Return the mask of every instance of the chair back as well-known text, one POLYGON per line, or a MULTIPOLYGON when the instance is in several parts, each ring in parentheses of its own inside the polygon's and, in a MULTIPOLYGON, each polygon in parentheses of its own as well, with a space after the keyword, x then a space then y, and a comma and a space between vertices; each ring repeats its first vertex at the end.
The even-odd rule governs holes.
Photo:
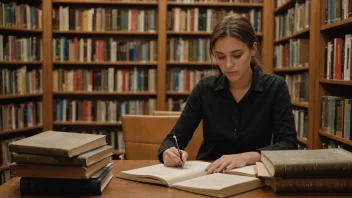
MULTIPOLYGON (((123 115, 122 118, 122 125, 123 133, 125 144, 126 156, 125 156, 127 160, 156 160, 158 156, 158 150, 161 144, 164 139, 170 132, 175 125, 178 120, 179 116, 161 116, 139 115, 123 115)), ((195 160, 199 149, 201 144, 203 140, 202 128, 202 124, 200 124, 193 135, 185 150, 189 153, 188 160, 195 160)))

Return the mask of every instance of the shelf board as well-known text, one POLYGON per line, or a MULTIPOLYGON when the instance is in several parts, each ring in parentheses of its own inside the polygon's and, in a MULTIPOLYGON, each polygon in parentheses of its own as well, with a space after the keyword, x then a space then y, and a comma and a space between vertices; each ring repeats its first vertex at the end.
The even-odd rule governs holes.
POLYGON ((167 4, 167 5, 174 6, 204 6, 221 7, 263 7, 263 3, 224 3, 220 2, 216 3, 209 2, 195 2, 191 3, 177 2, 172 2, 168 1, 167 4))
POLYGON ((289 7, 293 7, 295 4, 296 0, 288 0, 288 1, 284 3, 280 6, 276 8, 275 8, 274 12, 275 14, 283 11, 288 9, 289 7))
POLYGON ((290 68, 278 68, 274 69, 274 72, 289 72, 302 71, 309 70, 309 67, 294 67, 290 68))
POLYGON ((342 20, 334 22, 334 23, 322 25, 320 29, 323 30, 327 30, 335 28, 340 27, 351 24, 352 22, 352 17, 350 18, 349 18, 342 20))
POLYGON ((28 127, 16 129, 6 130, 0 131, 0 135, 14 133, 22 132, 26 131, 30 131, 40 129, 44 126, 40 125, 37 125, 39 126, 28 127))
POLYGON ((155 95, 158 93, 154 92, 131 92, 133 91, 127 92, 116 92, 98 91, 89 92, 87 91, 54 91, 53 94, 56 95, 135 95, 139 96, 148 95, 155 95))
POLYGON ((214 62, 206 62, 202 61, 204 62, 198 61, 183 61, 185 62, 177 61, 167 61, 167 65, 183 65, 181 66, 190 65, 195 65, 200 66, 198 65, 203 66, 201 65, 208 66, 214 66, 218 65, 214 62))
POLYGON ((352 85, 352 80, 333 80, 321 78, 320 81, 320 83, 330 84, 345 85, 352 85))
POLYGON ((293 101, 291 102, 293 106, 295 106, 305 108, 309 108, 309 103, 307 102, 293 101))
POLYGON ((124 1, 108 0, 71 0, 52 0, 52 3, 66 3, 83 4, 107 4, 124 5, 158 5, 158 2, 137 1, 130 0, 128 1, 124 1))
POLYGON ((44 63, 41 61, 0 61, 0 65, 39 65, 44 63))
POLYGON ((84 126, 120 126, 122 124, 121 121, 113 122, 104 122, 98 121, 100 122, 94 121, 79 121, 73 122, 69 121, 63 122, 60 121, 56 121, 52 123, 58 126, 77 126, 75 125, 84 126))
POLYGON ((302 144, 307 145, 307 140, 301 137, 297 136, 297 138, 298 142, 302 144))
POLYGON ((0 100, 9 99, 25 98, 34 97, 40 97, 44 95, 40 93, 36 94, 38 93, 34 94, 30 94, 18 95, 2 95, 0 96, 0 100))
POLYGON ((292 34, 287 36, 285 36, 273 42, 276 44, 281 43, 287 41, 292 38, 294 38, 304 34, 309 33, 310 29, 309 27, 304 29, 303 29, 292 34))
POLYGON ((157 32, 148 32, 126 31, 117 31, 119 30, 111 31, 81 31, 71 30, 67 31, 53 30, 53 34, 79 34, 84 35, 82 34, 97 35, 157 35, 157 32))
POLYGON ((176 96, 183 95, 187 96, 190 95, 191 92, 183 92, 171 91, 167 91, 166 94, 168 95, 172 95, 176 96))
POLYGON ((6 165, 1 165, 0 168, 0 172, 2 172, 6 170, 10 169, 11 164, 10 166, 10 164, 6 165))
POLYGON ((319 134, 328 138, 332 139, 341 143, 348 144, 346 145, 352 146, 352 141, 350 140, 348 140, 344 138, 336 136, 337 135, 330 134, 321 130, 319 130, 319 134))
POLYGON ((121 155, 126 153, 117 149, 113 149, 112 151, 113 155, 121 155))
POLYGON ((157 64, 157 62, 156 61, 152 62, 136 61, 124 61, 110 62, 106 61, 94 62, 89 62, 71 61, 53 61, 53 64, 58 65, 84 65, 82 66, 89 65, 101 65, 118 66, 126 66, 130 65, 137 66, 156 66, 157 64))
MULTIPOLYGON (((209 36, 213 33, 212 32, 200 31, 167 31, 167 34, 170 35, 202 35, 209 36)), ((255 36, 259 37, 263 36, 263 33, 261 32, 259 32, 255 34, 257 35, 255 36)))
POLYGON ((15 27, 4 26, 0 26, 0 30, 3 31, 11 31, 22 32, 31 33, 29 32, 36 33, 42 33, 42 30, 34 29, 30 29, 15 27))

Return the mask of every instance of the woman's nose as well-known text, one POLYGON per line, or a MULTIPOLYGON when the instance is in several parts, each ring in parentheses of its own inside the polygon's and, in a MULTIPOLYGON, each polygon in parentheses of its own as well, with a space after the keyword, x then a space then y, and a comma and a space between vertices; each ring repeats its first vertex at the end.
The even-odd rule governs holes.
POLYGON ((231 58, 227 58, 226 63, 226 67, 229 68, 233 67, 234 65, 233 60, 232 62, 231 58))

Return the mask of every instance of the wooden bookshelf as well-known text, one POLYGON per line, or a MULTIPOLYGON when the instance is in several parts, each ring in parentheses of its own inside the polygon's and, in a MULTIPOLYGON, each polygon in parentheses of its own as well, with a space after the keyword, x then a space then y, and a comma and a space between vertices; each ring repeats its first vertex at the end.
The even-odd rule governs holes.
MULTIPOLYGON (((170 35, 195 35, 204 36, 202 35, 206 36, 210 36, 212 32, 200 31, 189 31, 191 32, 185 31, 167 31, 167 34, 170 35)), ((257 37, 262 37, 263 35, 263 33, 261 32, 259 32, 257 33, 256 34, 257 37)))
POLYGON ((54 124, 54 125, 59 126, 120 126, 122 125, 121 121, 112 122, 106 121, 106 122, 88 121, 80 121, 72 122, 68 121, 64 122, 59 121, 55 121, 54 124))
POLYGON ((317 51, 317 55, 316 59, 317 63, 316 67, 316 78, 314 95, 315 99, 314 108, 315 114, 317 118, 314 123, 315 127, 314 132, 315 138, 314 142, 315 148, 321 148, 323 143, 328 139, 335 141, 338 143, 342 143, 348 146, 352 146, 352 141, 337 136, 326 132, 321 130, 321 113, 322 109, 321 105, 321 100, 323 96, 336 96, 340 97, 351 98, 351 94, 348 90, 352 87, 352 81, 342 80, 333 80, 324 78, 325 74, 325 48, 328 42, 333 40, 335 38, 344 38, 345 34, 350 34, 350 27, 352 27, 352 18, 348 18, 344 20, 336 21, 330 24, 325 24, 326 14, 326 7, 325 1, 318 1, 315 7, 316 12, 316 16, 319 20, 319 23, 316 28, 315 38, 317 42, 315 46, 315 50, 317 51))
POLYGON ((310 28, 306 28, 304 29, 303 29, 292 34, 287 36, 285 36, 275 41, 274 43, 277 44, 288 41, 289 40, 293 38, 301 36, 307 34, 309 34, 310 28))
POLYGON ((352 24, 352 16, 351 18, 343 19, 345 20, 337 21, 335 22, 330 24, 326 24, 322 25, 320 29, 323 30, 332 30, 338 28, 340 28, 346 26, 351 26, 352 24))
POLYGON ((17 133, 21 132, 30 131, 42 129, 44 127, 41 125, 37 125, 39 126, 28 127, 15 129, 7 130, 3 130, 1 131, 0 129, 0 135, 13 133, 17 133))
POLYGON ((66 34, 71 35, 69 34, 86 35, 139 35, 141 36, 152 35, 156 36, 158 34, 157 32, 153 32, 145 31, 146 32, 138 31, 79 31, 73 30, 67 31, 53 30, 53 34, 66 34))
POLYGON ((56 65, 93 65, 97 66, 101 65, 108 66, 145 66, 155 66, 159 63, 156 62, 152 62, 136 61, 123 61, 111 62, 105 61, 93 62, 89 62, 71 61, 53 61, 53 64, 56 65))
POLYGON ((0 65, 42 65, 43 63, 43 61, 0 61, 0 65))
POLYGON ((308 145, 307 144, 307 140, 304 138, 297 136, 297 139, 300 144, 308 145))
POLYGON ((293 101, 291 102, 293 106, 295 106, 305 108, 309 108, 309 103, 307 102, 293 101))
POLYGON ((139 1, 135 1, 133 0, 129 1, 125 1, 107 0, 70 0, 52 0, 52 3, 58 4, 59 3, 84 4, 102 4, 111 5, 109 4, 118 5, 158 5, 158 2, 139 1))
POLYGON ((0 168, 0 173, 4 171, 9 170, 11 165, 10 164, 8 165, 1 165, 0 168))
POLYGON ((190 95, 191 92, 181 92, 171 91, 167 91, 167 93, 165 94, 172 96, 183 96, 181 95, 186 96, 190 95))
POLYGON ((95 95, 100 96, 98 95, 105 96, 112 95, 110 96, 117 95, 123 95, 146 96, 155 95, 158 93, 154 92, 131 92, 133 91, 125 92, 116 92, 98 91, 89 92, 87 91, 76 91, 72 92, 64 91, 54 91, 53 94, 56 95, 95 95))
MULTIPOLYGON (((274 48, 275 45, 289 43, 290 39, 301 38, 309 38, 309 52, 307 49, 307 53, 309 53, 309 57, 308 66, 304 66, 289 68, 273 68, 268 70, 271 71, 275 74, 283 75, 290 74, 288 75, 304 72, 308 74, 307 90, 307 94, 309 95, 307 102, 295 101, 291 101, 293 107, 297 107, 300 109, 304 109, 307 113, 307 139, 304 139, 298 136, 298 141, 302 144, 306 145, 308 149, 314 149, 314 128, 315 112, 312 104, 314 104, 314 96, 313 92, 315 87, 315 67, 317 66, 315 58, 317 56, 315 48, 317 41, 314 37, 315 32, 319 22, 315 14, 314 10, 318 0, 312 0, 310 7, 310 22, 309 27, 302 29, 291 34, 278 39, 273 41, 271 44, 274 48)), ((275 16, 281 15, 287 12, 288 9, 294 8, 297 1, 295 0, 289 0, 278 7, 273 8, 272 25, 272 29, 276 30, 275 29, 275 16)), ((274 52, 273 50, 270 56, 274 58, 274 52)), ((305 0, 300 0, 297 2, 305 2, 305 0)), ((274 37, 275 39, 275 32, 273 32, 274 37)), ((275 3, 273 0, 273 4, 275 3)))
POLYGON ((350 140, 348 140, 344 138, 336 136, 337 135, 330 134, 321 130, 319 130, 319 134, 328 138, 336 141, 340 143, 346 144, 347 145, 352 146, 352 141, 350 140))
POLYGON ((320 81, 320 83, 325 84, 330 84, 341 85, 345 85, 349 86, 352 85, 352 81, 350 80, 351 81, 345 80, 334 80, 321 78, 320 81))
POLYGON ((302 66, 304 67, 300 67, 284 68, 275 68, 273 71, 278 73, 283 72, 281 73, 288 72, 292 72, 305 71, 309 70, 309 67, 306 67, 302 66))
POLYGON ((4 31, 18 32, 31 33, 42 33, 42 30, 38 29, 30 29, 24 28, 14 27, 4 26, 0 26, 0 30, 1 32, 4 31))
POLYGON ((297 0, 287 0, 286 2, 279 6, 280 7, 275 8, 274 12, 275 14, 277 13, 286 11, 288 8, 293 7, 296 1, 297 0))
MULTIPOLYGON (((172 2, 168 1, 167 4, 171 6, 192 6, 199 7, 203 6, 220 7, 263 7, 263 3, 232 3, 220 2, 216 3, 208 2, 195 2, 191 3, 179 2, 172 2)), ((166 1, 168 0, 164 0, 166 1)))
POLYGON ((182 66, 180 65, 185 66, 189 65, 196 66, 214 66, 218 65, 214 62, 208 62, 192 61, 186 61, 182 62, 178 61, 169 61, 168 60, 167 65, 173 65, 182 66))
POLYGON ((0 95, 0 100, 10 99, 25 98, 37 97, 41 97, 44 95, 40 93, 36 94, 38 93, 34 94, 30 94, 18 95, 0 95))

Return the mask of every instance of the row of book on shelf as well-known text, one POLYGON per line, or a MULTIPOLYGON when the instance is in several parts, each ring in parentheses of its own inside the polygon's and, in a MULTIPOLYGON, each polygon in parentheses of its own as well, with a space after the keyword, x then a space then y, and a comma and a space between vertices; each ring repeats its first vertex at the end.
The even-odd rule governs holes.
POLYGON ((53 38, 53 61, 85 61, 89 62, 94 61, 109 61, 113 62, 118 61, 157 61, 157 40, 134 40, 126 41, 126 39, 115 39, 111 37, 107 39, 77 38, 79 37, 70 38, 65 37, 53 38))
POLYGON ((89 122, 93 121, 104 122, 114 122, 121 121, 121 116, 126 114, 147 115, 152 114, 153 111, 156 110, 156 99, 150 98, 146 100, 115 101, 117 100, 81 100, 59 99, 54 99, 54 121, 68 121, 72 122, 81 121, 87 121, 89 122))
POLYGON ((325 0, 325 24, 330 24, 335 22, 338 21, 346 19, 352 16, 352 1, 350 0, 334 1, 336 0, 325 0))
POLYGON ((192 3, 200 2, 211 3, 261 3, 264 1, 262 0, 169 0, 169 2, 175 2, 192 3))
POLYGON ((348 140, 352 140, 351 133, 352 127, 351 122, 352 124, 352 116, 351 103, 352 99, 342 97, 334 96, 322 96, 321 103, 321 115, 320 124, 321 122, 320 128, 322 131, 348 140))
POLYGON ((17 94, 19 95, 37 93, 42 93, 42 69, 29 68, 25 66, 20 66, 22 67, 12 69, 6 68, 0 68, 0 95, 13 95, 17 94))
POLYGON ((43 59, 42 39, 39 37, 21 37, 9 35, 0 35, 0 61, 39 61, 43 59))
POLYGON ((352 64, 351 63, 352 50, 351 46, 352 34, 346 34, 344 38, 335 38, 332 40, 327 42, 327 44, 325 47, 325 59, 324 72, 324 76, 326 79, 343 80, 350 80, 352 75, 352 71, 350 68, 352 64))
POLYGON ((310 3, 311 5, 310 0, 305 0, 307 1, 299 2, 301 1, 296 1, 295 6, 292 8, 287 9, 287 10, 288 11, 283 14, 279 14, 275 16, 275 30, 274 32, 275 36, 275 40, 277 40, 281 38, 292 34, 296 32, 304 29, 309 27, 310 21, 310 3))
POLYGON ((227 15, 237 14, 246 17, 250 21, 255 32, 262 32, 262 12, 260 9, 240 10, 217 9, 207 8, 209 9, 197 8, 188 8, 174 7, 169 9, 167 13, 167 29, 171 31, 180 32, 184 31, 191 32, 203 31, 207 32, 211 32, 214 28, 217 23, 227 15))
POLYGON ((309 59, 309 39, 290 39, 288 43, 275 45, 274 48, 274 68, 279 68, 277 69, 283 68, 304 67, 308 67, 309 59))
POLYGON ((78 8, 70 6, 61 6, 53 9, 53 30, 68 31, 68 30, 87 31, 121 31, 156 32, 158 28, 157 26, 158 14, 157 9, 131 9, 123 8, 119 9, 115 8, 101 8, 103 7, 86 9, 82 8, 78 8))
POLYGON ((111 92, 118 91, 116 92, 133 91, 143 91, 156 92, 157 89, 156 84, 157 76, 156 69, 137 69, 135 66, 133 70, 129 69, 129 70, 116 69, 112 67, 107 68, 109 69, 64 69, 60 68, 53 71, 53 91, 106 91, 111 92))
POLYGON ((14 27, 19 28, 29 29, 31 30, 38 29, 42 29, 42 10, 36 7, 28 5, 29 4, 19 4, 15 2, 8 3, 4 2, 0 2, 0 26, 14 27))
POLYGON ((295 108, 294 107, 293 112, 295 123, 295 127, 297 132, 297 136, 302 138, 306 140, 307 138, 307 132, 308 118, 307 113, 308 113, 306 109, 295 108))
POLYGON ((309 91, 308 90, 308 72, 301 72, 303 73, 295 74, 285 74, 284 77, 286 81, 291 98, 292 102, 293 101, 307 102, 308 100, 309 91))
POLYGON ((25 102, 5 104, 0 105, 0 131, 5 130, 12 130, 20 128, 31 127, 38 126, 36 125, 41 125, 43 121, 43 106, 41 101, 35 102, 37 101, 33 101, 31 102, 25 102))

